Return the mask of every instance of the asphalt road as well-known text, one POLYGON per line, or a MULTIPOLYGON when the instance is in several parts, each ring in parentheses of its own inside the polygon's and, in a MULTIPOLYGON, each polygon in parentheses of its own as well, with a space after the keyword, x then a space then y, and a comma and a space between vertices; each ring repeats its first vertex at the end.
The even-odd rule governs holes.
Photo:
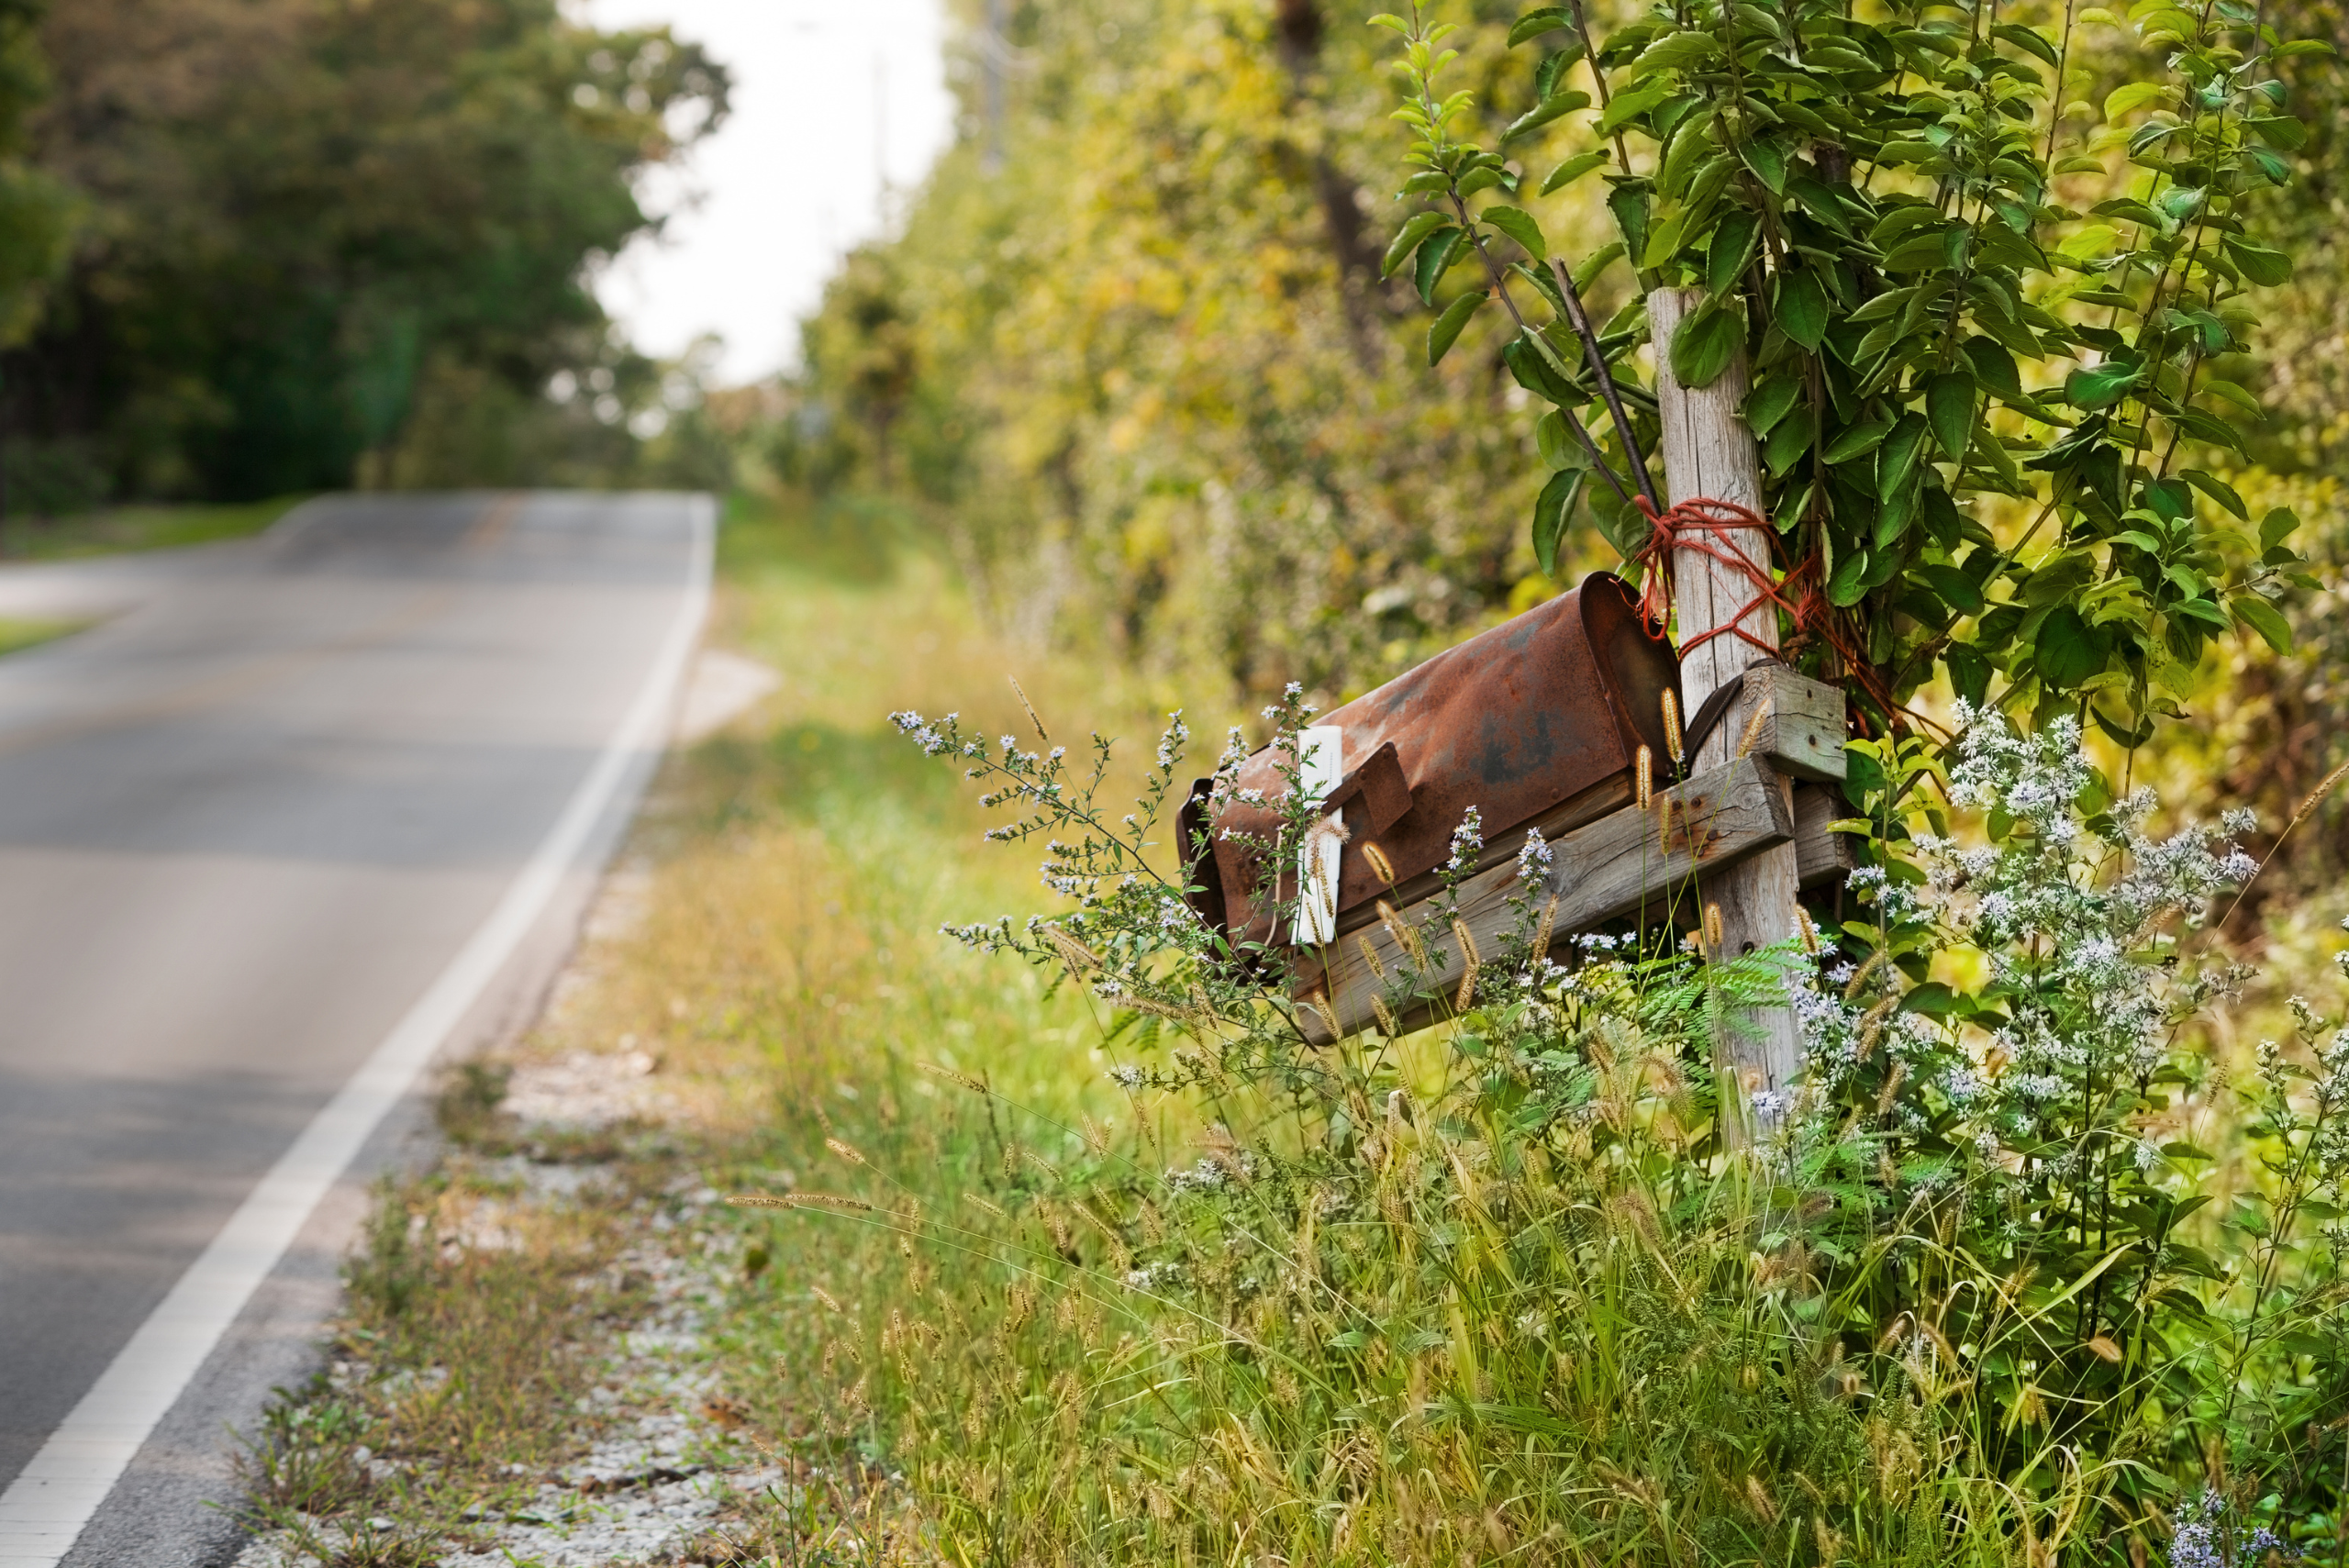
MULTIPOLYGON (((19 1473, 269 1170, 495 909, 630 710, 706 562, 696 543, 700 498, 538 494, 314 501, 258 541, 0 581, 0 615, 25 597, 136 606, 69 639, 0 661, 0 1491, 19 1473)), ((107 1500, 69 1562, 172 1563, 217 1560, 227 1539, 219 1514, 199 1507, 222 1484, 220 1422, 249 1423, 268 1380, 299 1362, 302 1330, 328 1297, 332 1247, 355 1207, 348 1194, 290 1259, 107 1500)), ((557 901, 530 944, 458 1032, 475 1038, 523 1016, 567 939, 578 900, 557 901)), ((619 830, 648 760, 616 797, 573 880, 619 830)), ((359 1165, 395 1156, 396 1127, 378 1137, 359 1165)))

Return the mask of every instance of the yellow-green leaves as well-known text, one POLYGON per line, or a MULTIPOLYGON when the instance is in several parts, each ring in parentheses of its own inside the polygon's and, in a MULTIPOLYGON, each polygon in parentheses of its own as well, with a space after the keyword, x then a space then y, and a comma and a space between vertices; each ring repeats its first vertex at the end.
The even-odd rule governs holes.
POLYGON ((1589 473, 1586 468, 1562 468, 1553 473, 1537 498, 1531 540, 1538 562, 1544 575, 1556 576, 1558 547, 1575 499, 1589 473))
POLYGON ((1500 139, 1504 145, 1569 113, 1589 106, 1590 95, 1578 90, 1570 90, 1551 96, 1520 117, 1506 128, 1500 139))
POLYGON ((1432 367, 1439 363, 1453 346, 1470 320, 1486 301, 1486 294, 1481 290, 1473 290, 1453 300, 1431 327, 1428 337, 1428 364, 1432 367))
POLYGON ((1420 243, 1436 230, 1446 226, 1447 219, 1440 212, 1429 211, 1416 215, 1407 221, 1385 253, 1381 269, 1381 278, 1391 275, 1420 243))
POLYGON ((1495 206, 1485 210, 1480 216, 1482 220, 1517 243, 1537 262, 1545 260, 1548 254, 1547 245, 1539 225, 1531 215, 1517 207, 1506 206, 1495 206))
POLYGON ((1572 157, 1560 163, 1542 183, 1538 194, 1545 196, 1564 188, 1593 171, 1605 165, 1612 159, 1609 150, 1598 149, 1572 157))

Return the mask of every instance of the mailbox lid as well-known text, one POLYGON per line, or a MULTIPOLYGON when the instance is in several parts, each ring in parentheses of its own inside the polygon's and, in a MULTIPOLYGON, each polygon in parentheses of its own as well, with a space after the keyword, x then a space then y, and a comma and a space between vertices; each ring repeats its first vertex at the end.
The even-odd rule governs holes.
MULTIPOLYGON (((1677 660, 1668 640, 1647 628, 1630 584, 1609 573, 1595 573, 1576 588, 1440 654, 1317 721, 1344 732, 1342 769, 1351 773, 1389 744, 1409 791, 1408 808, 1388 824, 1371 821, 1364 795, 1338 792, 1351 835, 1341 860, 1340 914, 1379 895, 1387 885, 1371 868, 1363 846, 1377 842, 1401 883, 1441 867, 1449 856, 1452 833, 1471 806, 1480 812, 1486 841, 1493 846, 1588 789, 1629 770, 1642 743, 1664 755, 1661 694, 1677 687, 1677 660)), ((1277 813, 1234 804, 1216 819, 1214 894, 1198 901, 1204 917, 1225 918, 1236 936, 1263 941, 1274 936, 1271 912, 1251 906, 1259 873, 1250 852, 1221 834, 1228 828, 1269 840, 1277 830, 1277 813)), ((1275 795, 1285 787, 1268 747, 1252 755, 1241 773, 1240 787, 1275 795)), ((1294 899, 1293 868, 1285 868, 1279 898, 1294 899)))

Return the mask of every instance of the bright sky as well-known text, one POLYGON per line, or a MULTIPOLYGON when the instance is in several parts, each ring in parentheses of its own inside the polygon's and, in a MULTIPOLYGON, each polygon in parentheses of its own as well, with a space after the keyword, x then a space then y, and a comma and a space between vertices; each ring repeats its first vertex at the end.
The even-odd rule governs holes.
POLYGON ((674 213, 662 239, 632 244, 599 283, 598 295, 641 350, 674 357, 703 332, 725 339, 719 380, 739 384, 772 373, 796 359, 798 317, 812 309, 841 253, 880 229, 883 176, 900 194, 918 183, 952 135, 954 105, 944 85, 942 0, 573 0, 573 15, 605 29, 670 23, 679 38, 700 42, 733 72, 732 114, 719 134, 702 144, 679 180, 665 175, 645 189, 651 209, 674 213))

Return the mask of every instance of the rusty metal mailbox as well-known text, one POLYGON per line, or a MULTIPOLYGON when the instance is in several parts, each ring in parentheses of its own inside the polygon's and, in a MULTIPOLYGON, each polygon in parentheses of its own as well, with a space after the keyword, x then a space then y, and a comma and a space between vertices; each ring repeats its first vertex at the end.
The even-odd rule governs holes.
MULTIPOLYGON (((1678 662, 1670 642, 1646 625, 1630 584, 1601 573, 1564 594, 1450 650, 1319 719, 1316 728, 1338 731, 1337 756, 1320 762, 1321 812, 1341 814, 1347 835, 1338 855, 1334 917, 1322 940, 1370 925, 1382 895, 1406 906, 1435 891, 1457 827, 1471 806, 1481 815, 1485 841, 1480 868, 1511 861, 1532 828, 1551 838, 1611 813, 1633 799, 1635 754, 1643 744, 1659 759, 1666 754, 1661 696, 1677 689, 1678 662), (1392 869, 1393 889, 1365 852, 1375 843, 1392 869)), ((1285 867, 1270 908, 1253 903, 1263 877, 1254 854, 1224 829, 1270 841, 1279 828, 1274 808, 1230 803, 1209 822, 1205 780, 1183 810, 1183 843, 1211 828, 1213 853, 1193 872, 1195 908, 1241 941, 1290 941, 1297 934, 1282 918, 1297 907, 1297 868, 1285 867)), ((1270 748, 1254 753, 1241 770, 1238 786, 1275 797, 1287 787, 1270 748)))

